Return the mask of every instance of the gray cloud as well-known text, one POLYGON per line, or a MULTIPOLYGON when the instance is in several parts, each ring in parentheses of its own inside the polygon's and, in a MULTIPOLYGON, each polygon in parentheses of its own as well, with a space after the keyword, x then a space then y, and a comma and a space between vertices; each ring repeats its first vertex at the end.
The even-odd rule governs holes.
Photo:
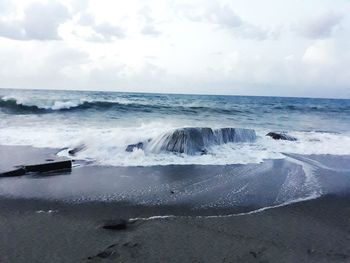
POLYGON ((141 31, 141 33, 145 35, 154 36, 156 37, 161 35, 162 33, 156 29, 153 25, 146 25, 146 27, 145 25, 141 31))
POLYGON ((141 18, 141 20, 143 20, 145 24, 142 29, 141 32, 143 34, 149 36, 157 37, 163 34, 162 33, 161 31, 157 29, 155 20, 154 19, 151 14, 151 10, 148 6, 144 6, 138 13, 141 18))
POLYGON ((58 29, 59 25, 65 22, 71 17, 69 13, 67 8, 63 5, 55 1, 51 1, 47 3, 33 3, 27 7, 24 11, 24 16, 22 20, 8 21, 3 20, 5 19, 0 20, 0 36, 13 39, 20 40, 57 40, 61 38, 58 34, 58 29))
POLYGON ((146 6, 145 6, 139 10, 138 14, 144 19, 146 23, 153 23, 154 21, 153 17, 151 15, 151 11, 150 7, 146 6))
POLYGON ((89 36, 90 37, 85 37, 85 40, 95 42, 109 42, 113 40, 114 39, 118 39, 125 38, 126 36, 125 31, 122 27, 105 22, 98 24, 95 22, 95 18, 92 14, 84 12, 80 12, 80 17, 78 21, 78 24, 82 26, 88 27, 93 30, 93 35, 89 36))
POLYGON ((338 13, 329 12, 315 17, 306 22, 303 23, 296 28, 297 32, 301 35, 308 38, 315 39, 325 38, 329 37, 341 21, 343 17, 342 15, 338 13))
POLYGON ((259 26, 252 24, 247 21, 243 19, 232 10, 230 6, 226 5, 221 5, 217 2, 213 2, 213 4, 205 9, 198 12, 197 8, 193 8, 186 6, 187 11, 183 12, 184 16, 192 21, 197 22, 205 22, 213 24, 217 26, 221 29, 227 30, 237 37, 249 39, 262 40, 269 38, 275 38, 278 34, 274 31, 265 29, 259 26))
POLYGON ((93 26, 94 31, 101 36, 104 40, 109 41, 113 39, 111 38, 123 38, 125 37, 125 33, 123 29, 120 27, 113 25, 110 24, 106 22, 104 23, 103 23, 93 26))
POLYGON ((213 9, 207 11, 204 18, 210 22, 220 25, 226 28, 234 28, 242 26, 245 22, 242 21, 242 20, 229 6, 225 5, 223 6, 219 5, 215 5, 213 9))

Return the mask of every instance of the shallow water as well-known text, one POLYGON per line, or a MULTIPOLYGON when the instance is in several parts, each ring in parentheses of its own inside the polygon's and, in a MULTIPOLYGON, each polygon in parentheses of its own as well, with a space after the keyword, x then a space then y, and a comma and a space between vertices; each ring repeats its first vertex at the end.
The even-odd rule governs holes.
MULTIPOLYGON (((350 191, 350 166, 345 164, 350 163, 350 156, 339 156, 319 155, 315 156, 297 155, 288 155, 285 159, 267 160, 258 164, 239 164, 219 166, 203 165, 178 165, 139 167, 117 167, 85 166, 75 167, 69 173, 28 174, 22 177, 0 178, 0 196, 5 197, 31 199, 56 200, 72 203, 101 202, 111 202, 132 207, 140 205, 146 207, 165 207, 165 211, 154 214, 161 215, 177 214, 180 210, 182 215, 216 215, 246 213, 270 207, 274 207, 299 201, 311 199, 330 194, 340 194, 350 191)), ((14 148, 14 152, 23 148, 14 148)), ((32 151, 37 149, 27 149, 32 151)))

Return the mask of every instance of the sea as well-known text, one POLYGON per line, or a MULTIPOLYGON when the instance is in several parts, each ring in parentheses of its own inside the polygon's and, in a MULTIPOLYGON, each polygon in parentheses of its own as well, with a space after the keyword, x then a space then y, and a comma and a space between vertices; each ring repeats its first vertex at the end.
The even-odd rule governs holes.
POLYGON ((25 145, 63 149, 57 154, 68 157, 70 149, 78 149, 73 158, 87 161, 96 165, 111 166, 142 166, 195 164, 200 165, 216 165, 260 163, 268 159, 283 159, 289 154, 350 155, 350 99, 331 99, 241 96, 201 95, 163 94, 90 91, 26 90, 0 89, 0 145, 25 145), (189 154, 182 152, 162 151, 136 147, 130 151, 126 151, 128 145, 158 140, 176 129, 187 128, 207 128, 213 129, 228 128, 240 128, 254 130, 256 136, 254 140, 223 143, 208 145, 205 154, 189 154), (297 139, 297 141, 277 140, 265 135, 270 132, 282 132, 297 139))

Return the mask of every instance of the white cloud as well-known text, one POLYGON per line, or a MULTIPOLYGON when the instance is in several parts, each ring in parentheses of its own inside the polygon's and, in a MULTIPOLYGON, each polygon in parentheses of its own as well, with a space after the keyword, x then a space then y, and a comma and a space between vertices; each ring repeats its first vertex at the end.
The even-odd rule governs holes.
POLYGON ((58 34, 58 28, 62 22, 63 23, 70 18, 70 15, 67 8, 63 5, 55 1, 51 1, 46 3, 36 2, 33 3, 24 8, 23 18, 19 20, 12 20, 8 21, 4 20, 0 20, 0 36, 13 39, 20 40, 57 40, 61 38, 58 34))
POLYGON ((110 23, 105 21, 100 23, 96 23, 95 18, 91 13, 87 13, 85 9, 84 12, 80 12, 79 17, 77 24, 81 26, 86 27, 88 32, 88 36, 80 34, 76 32, 76 35, 83 38, 88 41, 99 42, 110 42, 116 39, 121 39, 126 37, 124 29, 117 25, 114 25, 110 23))
POLYGON ((12 8, 13 10, 13 3, 9 0, 0 0, 0 14, 5 14, 11 11, 12 8))
POLYGON ((302 58, 303 63, 313 64, 317 66, 333 64, 334 62, 334 54, 332 54, 331 50, 332 48, 328 42, 322 41, 317 41, 306 49, 304 54, 302 58))
POLYGON ((127 91, 203 93, 303 96, 350 97, 350 79, 349 73, 350 61, 350 16, 350 7, 345 0, 312 0, 305 2, 271 0, 255 3, 253 8, 250 1, 234 0, 194 0, 190 2, 183 0, 132 0, 128 1, 114 0, 91 0, 87 1, 71 0, 54 1, 44 0, 0 0, 0 87, 26 88, 101 89, 127 91))

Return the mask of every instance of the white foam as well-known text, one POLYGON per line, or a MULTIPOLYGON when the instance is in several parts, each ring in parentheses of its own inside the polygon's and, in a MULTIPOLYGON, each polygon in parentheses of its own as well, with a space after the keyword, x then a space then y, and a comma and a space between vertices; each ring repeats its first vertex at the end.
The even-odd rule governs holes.
POLYGON ((142 221, 159 220, 163 219, 180 218, 203 218, 207 219, 214 218, 224 218, 237 217, 255 214, 263 212, 269 210, 277 208, 282 207, 296 203, 312 200, 318 198, 318 196, 309 196, 311 197, 295 199, 281 204, 263 207, 258 209, 247 212, 245 212, 234 214, 220 215, 200 216, 182 216, 172 215, 154 216, 148 217, 132 218, 128 220, 132 222, 135 221, 142 221))
MULTIPOLYGON (((30 125, 34 121, 25 126, 17 127, 13 125, 9 126, 5 123, 1 124, 0 144, 15 145, 31 145, 37 147, 46 147, 61 148, 66 147, 73 148, 82 144, 86 145, 86 149, 77 153, 75 158, 80 159, 94 160, 97 164, 117 166, 143 166, 177 164, 190 164, 213 165, 258 163, 266 159, 281 159, 286 157, 283 153, 350 155, 350 134, 339 134, 316 132, 290 132, 291 135, 297 137, 299 141, 289 141, 275 140, 266 136, 267 130, 256 130, 258 138, 254 143, 233 143, 218 145, 209 148, 207 155, 190 156, 183 154, 162 153, 156 154, 148 151, 138 150, 131 153, 125 152, 127 145, 145 141, 150 138, 155 138, 171 129, 180 127, 175 123, 168 123, 154 122, 134 127, 111 127, 107 125, 103 127, 97 127, 90 124, 82 125, 73 125, 45 123, 40 122, 40 125, 30 125)), ((61 156, 68 153, 62 151, 61 156)))
POLYGON ((49 214, 56 213, 59 211, 57 210, 46 210, 48 211, 43 210, 39 210, 35 212, 39 214, 44 213, 49 214))
POLYGON ((81 99, 69 100, 64 100, 44 99, 46 100, 25 97, 15 96, 5 96, 0 98, 2 99, 0 100, 7 101, 15 101, 17 105, 30 106, 35 106, 39 108, 39 109, 50 110, 55 110, 68 109, 76 107, 84 103, 84 102, 88 102, 88 100, 81 99))

